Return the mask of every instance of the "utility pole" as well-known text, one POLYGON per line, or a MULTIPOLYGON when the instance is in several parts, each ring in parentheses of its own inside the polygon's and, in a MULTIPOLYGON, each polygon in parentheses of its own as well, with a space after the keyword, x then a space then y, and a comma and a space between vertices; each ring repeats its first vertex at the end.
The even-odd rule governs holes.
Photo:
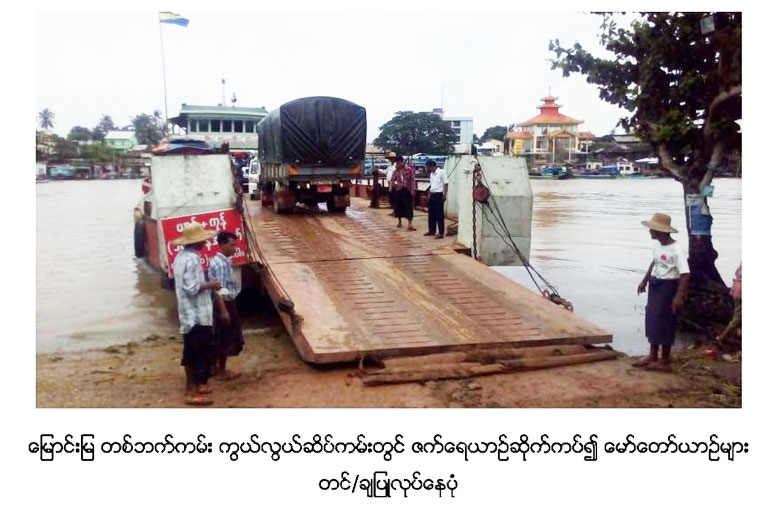
POLYGON ((165 67, 164 48, 163 43, 162 28, 162 24, 158 23, 159 28, 160 32, 161 50, 162 58, 163 76, 164 84, 164 95, 165 117, 164 133, 166 138, 168 137, 168 121, 167 98, 167 87, 165 67))

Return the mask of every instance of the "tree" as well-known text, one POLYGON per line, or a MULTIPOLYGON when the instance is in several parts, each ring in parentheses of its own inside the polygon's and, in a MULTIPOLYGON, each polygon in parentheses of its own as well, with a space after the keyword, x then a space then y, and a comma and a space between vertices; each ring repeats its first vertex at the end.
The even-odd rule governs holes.
POLYGON ((53 128, 54 124, 54 117, 55 119, 54 113, 47 108, 44 108, 38 115, 40 122, 40 127, 45 130, 53 128))
POLYGON ((77 158, 79 155, 79 148, 77 143, 73 141, 59 137, 55 135, 53 139, 53 155, 58 160, 67 160, 77 158))
POLYGON ((67 139, 73 141, 89 141, 93 139, 93 135, 91 131, 87 128, 79 126, 74 126, 67 135, 67 139))
POLYGON ((132 126, 139 144, 152 145, 158 144, 164 138, 163 123, 160 113, 157 109, 152 115, 144 113, 135 116, 132 120, 132 126))
POLYGON ((107 145, 101 142, 98 142, 82 147, 82 154, 84 159, 97 163, 106 162, 111 162, 115 159, 116 153, 115 151, 107 145))
POLYGON ((567 49, 556 40, 548 46, 556 55, 551 61, 553 69, 560 69, 566 78, 573 72, 585 75, 588 82, 597 85, 601 99, 626 109, 632 114, 619 122, 626 131, 634 133, 651 145, 664 172, 681 183, 685 199, 691 275, 689 296, 683 318, 686 323, 704 329, 716 322, 727 320, 731 310, 731 300, 725 285, 715 266, 716 255, 709 229, 712 219, 707 202, 707 190, 714 172, 725 156, 741 150, 741 134, 737 121, 741 119, 741 13, 639 13, 628 29, 619 27, 613 14, 603 14, 601 45, 615 56, 610 59, 595 58, 578 43, 567 49), (709 15, 715 21, 715 31, 705 33, 703 18, 709 15))
POLYGON ((506 134, 509 128, 505 126, 492 126, 485 131, 479 141, 482 143, 489 139, 494 139, 498 140, 503 141, 506 134))
POLYGON ((98 123, 95 127, 92 132, 95 140, 102 141, 105 137, 109 131, 116 129, 115 125, 111 117, 107 115, 103 115, 98 123))
POLYGON ((401 155, 411 155, 417 153, 424 153, 434 155, 448 154, 458 138, 449 124, 443 121, 440 116, 432 113, 422 112, 400 111, 389 121, 380 127, 380 134, 374 141, 375 145, 388 150, 392 150, 401 155))

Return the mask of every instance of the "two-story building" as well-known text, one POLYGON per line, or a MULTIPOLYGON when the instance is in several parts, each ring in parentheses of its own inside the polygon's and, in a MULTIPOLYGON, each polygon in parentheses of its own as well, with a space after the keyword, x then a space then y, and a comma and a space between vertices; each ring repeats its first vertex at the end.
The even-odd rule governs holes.
POLYGON ((541 99, 544 104, 537 106, 541 113, 529 119, 512 127, 505 137, 509 153, 514 156, 530 156, 535 163, 569 163, 576 159, 580 151, 580 139, 592 140, 592 135, 588 132, 580 132, 579 126, 585 122, 558 112, 562 105, 556 103, 557 97, 549 95, 541 99))
POLYGON ((105 144, 109 147, 120 152, 126 153, 132 150, 139 144, 133 131, 113 130, 107 133, 104 139, 105 144))
POLYGON ((251 107, 228 107, 221 105, 207 106, 182 104, 179 115, 169 120, 190 135, 199 136, 214 147, 218 147, 225 143, 229 144, 231 150, 256 150, 258 145, 257 138, 256 126, 268 113, 264 107, 257 108, 251 107))

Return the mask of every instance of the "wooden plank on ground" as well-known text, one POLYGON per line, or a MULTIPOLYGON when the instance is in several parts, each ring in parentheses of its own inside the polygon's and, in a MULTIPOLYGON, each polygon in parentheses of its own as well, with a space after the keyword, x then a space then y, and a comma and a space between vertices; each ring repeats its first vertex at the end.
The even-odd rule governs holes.
POLYGON ((457 379, 529 370, 534 370, 595 362, 613 359, 622 356, 619 352, 608 350, 598 350, 598 351, 580 354, 552 356, 532 358, 504 359, 499 362, 488 364, 469 362, 422 365, 415 368, 409 367, 398 369, 382 369, 364 372, 360 374, 361 379, 365 385, 370 386, 385 384, 394 384, 434 380, 457 379))

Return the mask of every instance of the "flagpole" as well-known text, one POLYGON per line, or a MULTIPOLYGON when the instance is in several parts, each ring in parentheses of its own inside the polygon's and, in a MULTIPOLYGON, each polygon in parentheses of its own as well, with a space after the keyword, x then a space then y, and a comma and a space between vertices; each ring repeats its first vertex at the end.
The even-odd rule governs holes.
POLYGON ((163 71, 164 91, 165 122, 164 130, 164 134, 167 139, 168 136, 168 123, 167 100, 167 87, 165 66, 164 51, 163 39, 162 32, 162 23, 158 21, 158 26, 159 26, 161 46, 162 62, 163 71))

